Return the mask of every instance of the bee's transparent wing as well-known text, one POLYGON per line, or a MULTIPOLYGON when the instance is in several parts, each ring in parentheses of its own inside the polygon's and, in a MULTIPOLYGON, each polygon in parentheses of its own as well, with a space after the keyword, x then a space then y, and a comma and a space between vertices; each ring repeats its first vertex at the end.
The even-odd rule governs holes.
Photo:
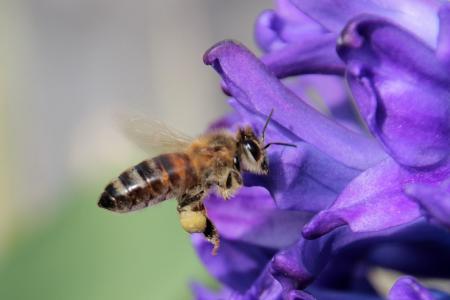
POLYGON ((168 152, 175 152, 182 151, 190 145, 193 139, 187 135, 175 129, 171 128, 164 123, 163 122, 151 119, 141 116, 135 116, 129 117, 122 118, 121 126, 126 136, 143 150, 149 153, 154 154, 168 152))

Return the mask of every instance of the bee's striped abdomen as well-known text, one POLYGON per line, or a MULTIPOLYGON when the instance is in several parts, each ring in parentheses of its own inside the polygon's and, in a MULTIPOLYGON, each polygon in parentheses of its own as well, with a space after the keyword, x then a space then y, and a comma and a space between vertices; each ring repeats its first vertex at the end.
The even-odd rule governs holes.
POLYGON ((150 160, 146 160, 127 170, 120 175, 108 184, 99 201, 99 206, 113 211, 126 212, 146 207, 176 196, 180 194, 185 190, 195 185, 197 181, 197 176, 189 158, 185 153, 171 153, 158 156, 150 160))

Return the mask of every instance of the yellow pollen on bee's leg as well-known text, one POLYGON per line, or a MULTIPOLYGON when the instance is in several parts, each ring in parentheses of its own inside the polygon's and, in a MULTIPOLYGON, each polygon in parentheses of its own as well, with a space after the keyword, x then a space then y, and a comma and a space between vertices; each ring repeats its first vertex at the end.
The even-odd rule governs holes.
POLYGON ((206 224, 207 220, 204 212, 202 211, 184 211, 180 212, 180 223, 184 230, 190 233, 200 233, 204 231, 206 227, 206 224))

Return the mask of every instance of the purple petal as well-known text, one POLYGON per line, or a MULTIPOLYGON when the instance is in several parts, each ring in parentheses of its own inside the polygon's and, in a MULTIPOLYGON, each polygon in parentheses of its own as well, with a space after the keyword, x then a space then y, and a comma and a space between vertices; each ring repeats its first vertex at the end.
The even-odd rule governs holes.
POLYGON ((335 49, 335 44, 337 37, 337 33, 327 33, 323 31, 322 27, 312 21, 297 9, 287 0, 282 0, 278 2, 276 11, 267 10, 262 13, 256 22, 255 31, 256 40, 263 50, 268 53, 263 56, 262 60, 277 77, 282 78, 295 75, 306 74, 333 74, 344 75, 345 67, 337 55, 335 49))
POLYGON ((413 199, 417 201, 422 208, 426 211, 426 215, 430 217, 432 221, 442 225, 450 229, 450 185, 446 186, 434 186, 419 184, 412 184, 405 187, 405 193, 413 199))
POLYGON ((338 53, 348 66, 347 79, 357 105, 370 130, 381 142, 389 154, 398 162, 404 165, 418 167, 433 165, 442 161, 450 154, 450 74, 445 66, 438 61, 433 50, 406 31, 382 19, 370 16, 362 16, 350 22, 342 33, 338 48, 338 53))
POLYGON ((440 60, 442 62, 448 65, 450 64, 450 3, 447 2, 440 7, 439 14, 439 20, 440 18, 439 26, 439 30, 437 50, 437 56, 440 60))
POLYGON ((322 269, 328 261, 331 247, 329 245, 329 240, 325 239, 310 241, 302 239, 294 245, 276 254, 271 263, 271 271, 274 277, 282 284, 285 291, 293 290, 297 287, 303 289, 313 282, 317 274, 316 270, 322 269), (323 241, 327 244, 325 247, 322 241, 323 241), (312 269, 308 268, 312 265, 312 269))
POLYGON ((388 296, 388 300, 433 300, 435 299, 432 295, 430 291, 424 287, 412 277, 408 276, 403 276, 398 279, 390 290, 388 296))
POLYGON ((316 149, 312 146, 305 143, 297 143, 297 148, 270 156, 270 166, 271 174, 266 182, 266 186, 273 194, 278 206, 283 209, 294 209, 304 211, 317 212, 329 206, 350 181, 360 173, 360 171, 349 168, 316 149))
POLYGON ((330 208, 317 214, 303 229, 303 235, 308 238, 315 238, 343 225, 348 225, 353 232, 367 232, 381 230, 409 223, 414 221, 422 216, 421 212, 417 203, 404 194, 403 189, 405 185, 412 183, 438 184, 450 176, 450 163, 435 170, 428 172, 411 172, 397 164, 392 159, 388 159, 378 165, 362 173, 349 184, 330 208))
POLYGON ((264 247, 277 249, 285 247, 293 243, 298 239, 301 228, 310 217, 310 214, 297 211, 285 211, 277 209, 274 200, 267 190, 261 187, 242 187, 236 196, 226 201, 216 195, 211 195, 205 202, 209 217, 216 226, 221 236, 231 241, 234 240, 264 247))
POLYGON ((328 33, 330 34, 310 35, 296 41, 281 49, 267 53, 261 59, 277 77, 282 78, 290 76, 305 74, 332 74, 343 75, 345 70, 345 66, 337 55, 335 48, 337 37, 336 33, 328 33))
POLYGON ((412 31, 418 35, 431 46, 435 46, 438 30, 438 25, 436 15, 438 9, 442 1, 424 0, 398 0, 394 1, 388 0, 370 0, 366 1, 354 0, 292 0, 291 2, 304 13, 321 24, 331 32, 336 32, 342 29, 349 20, 354 17, 361 14, 368 13, 388 18, 398 23, 412 31), (420 22, 417 21, 420 17, 420 22))
POLYGON ((277 30, 276 31, 278 21, 277 16, 275 12, 271 10, 264 10, 259 16, 256 21, 255 28, 255 39, 258 45, 262 49, 267 52, 274 48, 281 48, 284 44, 284 42, 280 41, 277 30))
POLYGON ((205 63, 213 66, 222 77, 234 98, 247 108, 260 116, 267 116, 274 107, 275 111, 272 122, 280 125, 298 137, 311 144, 341 162, 351 167, 364 169, 374 164, 384 157, 384 153, 382 153, 373 141, 363 136, 345 129, 307 105, 286 87, 275 77, 268 70, 255 56, 242 46, 230 41, 224 41, 211 48, 204 56, 205 63))
POLYGON ((329 262, 333 255, 345 246, 362 238, 362 236, 353 234, 347 229, 342 228, 327 235, 315 240, 310 240, 300 239, 297 243, 286 249, 277 253, 271 262, 271 271, 273 275, 281 284, 285 294, 297 288, 303 289, 310 285, 315 280, 317 276, 329 262))

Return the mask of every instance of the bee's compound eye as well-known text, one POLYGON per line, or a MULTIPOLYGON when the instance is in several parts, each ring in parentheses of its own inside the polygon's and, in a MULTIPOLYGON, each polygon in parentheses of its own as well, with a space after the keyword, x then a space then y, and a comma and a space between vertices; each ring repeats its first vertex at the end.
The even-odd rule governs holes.
POLYGON ((238 157, 236 155, 233 159, 233 161, 235 169, 238 169, 236 170, 240 171, 240 161, 238 157))
POLYGON ((247 152, 249 152, 255 161, 257 161, 260 159, 261 153, 261 152, 258 146, 252 140, 248 140, 244 142, 244 148, 245 148, 247 152))
POLYGON ((181 212, 180 213, 180 222, 184 230, 190 233, 200 233, 204 231, 206 227, 207 223, 206 217, 203 211, 183 211, 181 212))

